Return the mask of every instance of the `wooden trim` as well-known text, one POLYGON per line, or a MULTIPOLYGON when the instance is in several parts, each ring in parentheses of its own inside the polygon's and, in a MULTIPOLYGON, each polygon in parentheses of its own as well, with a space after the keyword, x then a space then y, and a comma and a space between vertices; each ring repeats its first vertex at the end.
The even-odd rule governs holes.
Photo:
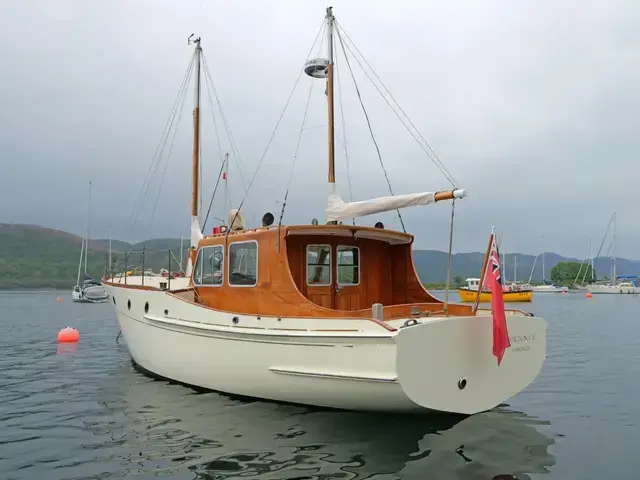
MULTIPOLYGON (((397 328, 393 327, 382 321, 367 317, 351 317, 347 316, 342 318, 332 317, 318 317, 313 319, 322 320, 363 320, 375 323, 390 332, 397 331, 397 328)), ((237 312, 231 312, 209 307, 205 305, 197 303, 188 299, 176 295, 177 292, 165 291, 166 294, 185 302, 213 311, 231 315, 238 314, 250 316, 254 316, 254 314, 250 314, 237 312)), ((273 319, 278 317, 274 315, 258 315, 262 318, 268 318, 273 319)), ((308 318, 304 316, 289 316, 286 318, 308 318)), ((294 329, 278 328, 278 330, 298 330, 298 329, 294 329)), ((308 330, 309 331, 334 331, 321 329, 319 330, 308 330)), ((353 312, 339 312, 348 314, 353 312)), ((341 331, 352 331, 350 330, 338 330, 341 331)), ((306 331, 307 329, 299 329, 306 331)))

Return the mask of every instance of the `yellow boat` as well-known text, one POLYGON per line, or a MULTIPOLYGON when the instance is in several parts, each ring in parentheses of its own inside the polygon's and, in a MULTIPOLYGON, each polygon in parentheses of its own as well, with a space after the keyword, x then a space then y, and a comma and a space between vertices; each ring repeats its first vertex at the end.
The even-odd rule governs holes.
MULTIPOLYGON (((476 302, 477 291, 480 279, 474 278, 467 278, 467 288, 458 288, 457 291, 462 302, 476 302)), ((503 299, 505 303, 510 302, 532 302, 533 292, 531 289, 522 289, 518 290, 503 291, 503 299)), ((490 291, 484 291, 480 293, 480 302, 483 303, 491 302, 492 294, 490 291)))

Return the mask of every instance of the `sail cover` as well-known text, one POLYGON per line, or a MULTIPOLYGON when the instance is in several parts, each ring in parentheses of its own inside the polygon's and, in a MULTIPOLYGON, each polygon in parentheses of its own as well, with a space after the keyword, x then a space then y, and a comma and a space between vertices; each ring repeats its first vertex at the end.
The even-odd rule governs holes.
MULTIPOLYGON (((414 206, 431 204, 436 202, 436 194, 439 192, 426 192, 392 196, 380 197, 369 200, 345 203, 336 191, 332 184, 329 195, 328 208, 326 209, 327 221, 337 221, 349 218, 355 218, 394 210, 414 206)), ((465 190, 460 189, 452 192, 454 198, 462 198, 467 195, 465 190)))
MULTIPOLYGON (((200 240, 204 237, 202 231, 202 229, 199 222, 199 218, 196 216, 192 216, 190 232, 191 248, 197 248, 200 240)), ((192 259, 191 255, 188 256, 186 272, 185 273, 187 277, 191 276, 192 270, 194 266, 192 263, 192 259)))

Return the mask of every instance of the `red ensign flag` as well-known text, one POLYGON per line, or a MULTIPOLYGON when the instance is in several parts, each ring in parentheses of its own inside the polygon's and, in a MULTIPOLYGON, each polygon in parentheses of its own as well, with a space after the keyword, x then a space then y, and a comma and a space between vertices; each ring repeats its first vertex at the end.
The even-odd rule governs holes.
POLYGON ((508 333, 504 303, 499 254, 494 233, 492 233, 492 243, 486 271, 484 284, 490 289, 492 293, 491 298, 493 322, 493 353, 497 360, 499 366, 506 350, 511 346, 508 333))

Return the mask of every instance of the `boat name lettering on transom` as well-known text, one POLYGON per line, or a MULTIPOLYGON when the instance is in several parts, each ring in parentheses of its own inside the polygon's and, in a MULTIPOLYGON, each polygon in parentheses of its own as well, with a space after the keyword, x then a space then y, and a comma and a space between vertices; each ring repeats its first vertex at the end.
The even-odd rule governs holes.
POLYGON ((514 344, 526 342, 531 342, 535 341, 535 334, 530 334, 528 335, 522 335, 510 336, 510 343, 514 344))

